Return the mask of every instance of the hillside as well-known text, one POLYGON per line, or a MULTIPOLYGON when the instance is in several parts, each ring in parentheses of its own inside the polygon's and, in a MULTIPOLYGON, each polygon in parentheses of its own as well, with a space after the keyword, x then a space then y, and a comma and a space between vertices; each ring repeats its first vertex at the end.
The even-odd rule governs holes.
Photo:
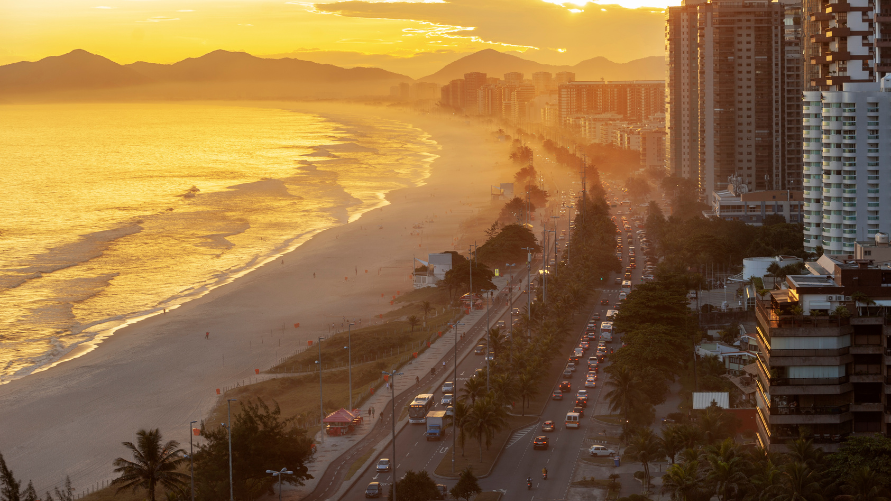
POLYGON ((615 63, 603 57, 597 57, 583 61, 573 66, 561 66, 544 64, 528 60, 512 55, 502 53, 492 49, 486 49, 464 57, 447 65, 435 73, 418 80, 422 81, 433 82, 443 85, 454 79, 462 78, 465 73, 477 71, 501 78, 507 72, 523 72, 526 78, 530 78, 532 73, 541 71, 553 73, 564 71, 574 72, 577 80, 663 80, 665 71, 664 58, 660 56, 653 56, 623 63, 615 63))

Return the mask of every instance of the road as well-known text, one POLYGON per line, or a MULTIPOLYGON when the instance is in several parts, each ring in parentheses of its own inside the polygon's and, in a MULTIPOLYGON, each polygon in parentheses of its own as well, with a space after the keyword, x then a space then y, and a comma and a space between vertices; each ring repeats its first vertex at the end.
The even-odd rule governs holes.
MULTIPOLYGON (((479 481, 483 490, 504 490, 511 493, 507 499, 530 500, 564 500, 577 462, 587 451, 586 436, 593 435, 592 429, 600 429, 591 417, 602 397, 604 376, 602 370, 596 388, 588 388, 589 403, 580 429, 566 429, 563 424, 567 412, 572 410, 574 399, 568 398, 561 401, 549 401, 539 423, 514 433, 490 476, 479 481), (539 424, 545 420, 553 420, 558 426, 557 431, 545 434, 551 439, 548 450, 532 450, 532 441, 535 436, 542 435, 539 424), (528 491, 525 480, 530 475, 533 479, 533 488, 528 491), (542 467, 548 468, 548 480, 542 480, 542 467)), ((451 454, 452 438, 450 429, 442 441, 425 441, 425 425, 416 424, 405 427, 396 437, 397 453, 396 470, 400 477, 409 469, 433 472, 445 456, 451 454)), ((393 471, 377 472, 373 466, 364 472, 342 499, 347 500, 364 499, 364 492, 368 484, 375 481, 389 487, 393 480, 393 471)), ((457 387, 461 388, 476 369, 485 366, 484 356, 470 355, 457 364, 457 387)), ((605 286, 601 297, 613 305, 618 298, 622 286, 614 284, 615 274, 605 286)), ((639 267, 632 270, 634 284, 639 283, 644 261, 639 245, 635 245, 639 267)), ((584 371, 581 367, 571 378, 573 393, 582 388, 584 371)), ((629 243, 623 242, 623 271, 629 263, 628 254, 629 243)), ((610 306, 598 304, 591 314, 598 312, 603 319, 610 306)), ((441 388, 435 388, 436 410, 445 409, 439 403, 442 397, 441 388)), ((389 446, 375 460, 392 457, 389 446)), ((450 488, 454 485, 454 480, 436 480, 450 488)), ((499 320, 510 321, 507 314, 492 320, 492 326, 499 320)), ((621 339, 614 335, 613 350, 621 345, 621 339)), ((470 340, 481 337, 485 332, 474 332, 470 340)), ((515 307, 525 305, 522 297, 515 301, 515 307)), ((554 388, 560 383, 561 379, 547 382, 554 388)), ((637 244, 636 227, 632 227, 633 241, 637 244)), ((584 356, 590 356, 596 348, 596 342, 584 356)), ((626 232, 622 230, 623 241, 627 239, 626 232)), ((584 337, 584 332, 577 332, 578 338, 584 337)), ((617 215, 617 224, 621 225, 621 217, 617 215)))

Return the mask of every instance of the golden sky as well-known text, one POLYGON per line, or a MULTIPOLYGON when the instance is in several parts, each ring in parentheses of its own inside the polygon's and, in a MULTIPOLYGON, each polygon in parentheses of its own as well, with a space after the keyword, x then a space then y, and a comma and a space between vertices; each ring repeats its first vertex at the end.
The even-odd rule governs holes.
POLYGON ((412 1, 329 1, 325 2, 245 0, 0 0, 0 65, 61 54, 80 48, 122 63, 141 61, 168 63, 220 49, 248 52, 255 55, 290 54, 328 54, 335 65, 346 55, 371 55, 373 59, 416 56, 435 65, 455 59, 455 53, 466 53, 488 48, 522 51, 528 59, 555 64, 572 64, 598 55, 620 62, 663 53, 664 7, 680 0, 622 0, 622 6, 578 0, 443 0, 412 1))

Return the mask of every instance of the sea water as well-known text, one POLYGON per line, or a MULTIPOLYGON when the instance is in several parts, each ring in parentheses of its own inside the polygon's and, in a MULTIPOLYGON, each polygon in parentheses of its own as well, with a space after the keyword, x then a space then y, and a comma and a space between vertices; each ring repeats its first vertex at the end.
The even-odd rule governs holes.
POLYGON ((0 384, 22 377, 79 353, 128 322, 169 309, 225 283, 298 246, 319 231, 348 222, 385 203, 388 190, 424 183, 437 146, 425 133, 405 123, 343 112, 322 115, 272 107, 222 104, 149 104, 55 104, 0 106, 0 384))

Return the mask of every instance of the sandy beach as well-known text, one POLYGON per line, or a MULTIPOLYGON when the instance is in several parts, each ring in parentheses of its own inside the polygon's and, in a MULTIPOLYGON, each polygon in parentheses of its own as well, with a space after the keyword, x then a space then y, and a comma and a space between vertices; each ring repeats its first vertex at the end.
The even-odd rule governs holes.
POLYGON ((507 144, 495 142, 484 130, 461 119, 359 105, 293 104, 280 107, 312 112, 365 110, 369 115, 409 123, 425 132, 440 145, 439 158, 432 163, 432 173, 423 186, 389 192, 387 207, 366 213, 356 221, 320 233, 294 251, 179 308, 122 329, 90 353, 0 387, 0 449, 13 472, 26 483, 31 479, 39 493, 60 486, 69 474, 77 491, 114 478, 112 461, 125 452, 120 442, 131 440, 139 428, 160 428, 166 439, 176 439, 188 446, 189 421, 204 419, 217 400, 216 389, 252 377, 256 368, 262 371, 319 336, 327 335, 331 324, 347 318, 366 322, 390 309, 391 296, 411 289, 412 256, 426 258, 427 253, 455 249, 470 236, 461 234, 461 224, 483 207, 490 207, 489 185, 512 181, 516 167, 507 160, 507 144), (412 227, 422 222, 421 231, 412 227))

